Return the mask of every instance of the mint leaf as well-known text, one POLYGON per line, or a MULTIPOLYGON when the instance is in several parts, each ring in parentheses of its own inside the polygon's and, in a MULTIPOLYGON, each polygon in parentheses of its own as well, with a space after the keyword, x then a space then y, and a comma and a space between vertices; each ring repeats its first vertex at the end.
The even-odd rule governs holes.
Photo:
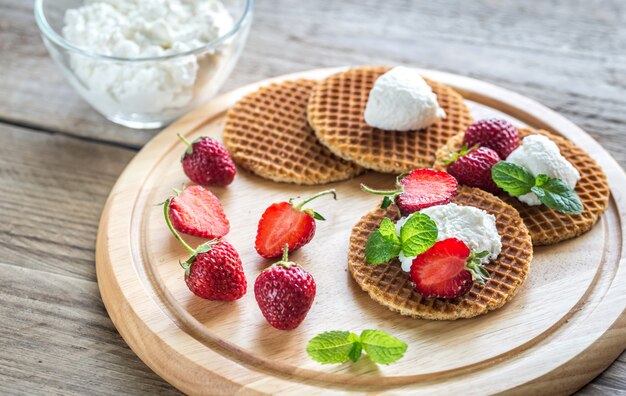
POLYGON ((377 265, 385 263, 398 256, 401 249, 401 244, 396 232, 395 226, 392 221, 384 217, 378 229, 373 232, 368 239, 365 250, 366 263, 377 265))
POLYGON ((428 250, 435 242, 438 235, 438 231, 436 223, 426 214, 415 212, 411 216, 402 227, 400 233, 401 249, 405 256, 410 257, 416 256, 428 250))
POLYGON ((373 361, 380 364, 390 364, 402 358, 407 349, 407 344, 396 338, 380 330, 365 330, 361 333, 360 338, 363 348, 373 361))
POLYGON ((342 363, 351 360, 358 359, 361 353, 361 348, 358 336, 347 331, 329 331, 320 334, 311 339, 306 347, 306 351, 312 359, 323 364, 342 363), (358 344, 358 357, 356 348, 354 344, 358 344))
POLYGON ((567 184, 563 180, 549 177, 545 175, 539 175, 536 179, 540 182, 530 190, 535 193, 541 203, 557 211, 568 214, 580 214, 584 209, 583 205, 575 191, 567 184))
POLYGON ((361 356, 362 352, 362 345, 359 338, 356 334, 350 332, 349 339, 353 341, 353 345, 351 350, 350 350, 348 355, 350 360, 355 363, 361 356))
POLYGON ((535 177, 527 170, 521 166, 511 162, 501 161, 492 166, 492 178, 496 185, 501 188, 506 192, 514 196, 520 196, 529 193, 535 184, 535 177))

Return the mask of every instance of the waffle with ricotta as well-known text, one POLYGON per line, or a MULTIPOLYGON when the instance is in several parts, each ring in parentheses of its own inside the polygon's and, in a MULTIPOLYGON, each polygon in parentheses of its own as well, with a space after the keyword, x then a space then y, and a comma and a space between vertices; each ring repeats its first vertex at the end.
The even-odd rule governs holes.
POLYGON ((462 96, 448 86, 426 79, 435 94, 440 105, 445 111, 447 116, 425 129, 405 132, 375 129, 364 122, 364 113, 370 92, 376 79, 391 68, 386 67, 364 66, 350 69, 330 76, 314 87, 308 103, 308 119, 320 142, 330 149, 336 155, 366 168, 388 173, 401 173, 417 168, 430 166, 435 158, 436 150, 451 137, 463 130, 472 123, 472 118, 468 109, 465 105, 462 96))
MULTIPOLYGON (((537 130, 530 128, 521 128, 520 133, 520 139, 532 134, 545 135, 555 142, 561 153, 579 172, 581 177, 577 184, 575 189, 585 209, 581 214, 575 215, 558 212, 544 205, 534 206, 529 206, 521 202, 516 198, 504 193, 500 194, 500 198, 517 209, 529 230, 534 245, 548 245, 576 237, 590 230, 597 221, 602 213, 607 209, 610 193, 606 177, 600 166, 583 150, 567 139, 544 130, 537 130)), ((437 151, 437 158, 433 165, 435 169, 446 170, 443 160, 449 157, 451 152, 457 152, 461 149, 464 134, 460 133, 452 138, 437 151)))
POLYGON ((348 267, 353 277, 362 289, 367 292, 372 299, 394 311, 406 316, 417 318, 436 320, 450 320, 477 316, 500 307, 513 298, 526 279, 533 254, 532 242, 528 231, 516 209, 491 194, 475 188, 461 186, 453 202, 476 207, 494 215, 496 219, 496 226, 502 242, 502 249, 498 257, 484 266, 490 273, 491 278, 482 286, 475 282, 469 292, 463 296, 452 299, 426 298, 421 296, 412 284, 409 274, 403 271, 397 258, 386 264, 370 265, 365 260, 365 247, 370 234, 377 228, 385 216, 396 222, 401 216, 394 204, 387 209, 376 209, 363 216, 353 228, 350 240, 348 260, 348 267))

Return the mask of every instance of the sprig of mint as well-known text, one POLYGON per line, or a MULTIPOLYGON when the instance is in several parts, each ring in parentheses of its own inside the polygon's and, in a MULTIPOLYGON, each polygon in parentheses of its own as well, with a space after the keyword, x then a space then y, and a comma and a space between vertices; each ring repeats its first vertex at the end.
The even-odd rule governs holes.
POLYGON ((385 263, 396 257, 402 252, 405 256, 410 257, 416 256, 428 250, 435 242, 438 235, 438 231, 436 223, 426 214, 415 212, 411 216, 402 227, 398 236, 393 222, 387 218, 383 219, 378 229, 371 234, 366 244, 365 252, 366 262, 376 265, 385 263))
POLYGON ((492 168, 492 178, 495 183, 506 192, 516 197, 533 192, 537 197, 541 203, 557 211, 568 214, 580 214, 584 209, 583 205, 575 191, 561 179, 551 177, 541 174, 536 177, 523 167, 517 164, 505 161, 502 161, 495 164, 492 168))
POLYGON ((354 333, 347 331, 328 331, 320 334, 311 339, 308 344, 306 350, 310 357, 314 360, 323 364, 333 364, 346 362, 349 360, 355 362, 361 357, 363 349, 368 354, 371 360, 379 364, 390 364, 402 358, 408 347, 407 344, 385 332, 378 330, 364 330, 360 336, 354 333))

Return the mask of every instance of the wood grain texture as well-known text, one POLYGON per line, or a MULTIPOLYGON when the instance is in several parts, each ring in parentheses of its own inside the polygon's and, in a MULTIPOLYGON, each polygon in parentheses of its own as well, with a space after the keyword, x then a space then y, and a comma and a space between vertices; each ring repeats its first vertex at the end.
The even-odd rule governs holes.
MULTIPOLYGON (((620 0, 496 1, 443 0, 438 2, 393 0, 385 2, 365 0, 299 2, 296 8, 290 0, 257 0, 255 19, 245 53, 223 91, 267 77, 310 68, 346 64, 407 64, 446 70, 481 78, 530 96, 567 116, 594 136, 625 167, 626 163, 626 137, 624 131, 626 96, 626 3, 620 0)), ((95 284, 93 252, 98 216, 111 185, 133 154, 101 143, 138 147, 155 135, 150 131, 132 131, 107 122, 76 95, 49 58, 34 24, 31 1, 0 0, 0 123, 26 126, 30 129, 0 126, 0 214, 0 263, 0 283, 18 268, 41 272, 42 286, 48 286, 49 311, 33 315, 35 300, 23 300, 21 321, 32 326, 52 320, 58 311, 55 300, 67 288, 81 289, 81 282, 89 282, 92 292, 75 297, 78 305, 103 308, 95 284), (56 233, 62 225, 70 228, 71 239, 56 233), (94 145, 61 136, 69 135, 95 141, 94 145), (81 220, 63 221, 77 209, 81 220), (61 287, 54 280, 60 275, 69 281, 61 287), (98 160, 91 164, 90 153, 93 149, 98 160), (29 198, 14 198, 16 194, 30 194, 29 198), (72 189, 62 189, 60 182, 70 185, 72 189)), ((32 370, 38 366, 11 347, 0 349, 0 394, 47 394, 88 393, 85 383, 105 393, 157 394, 175 392, 141 363, 120 339, 103 311, 92 323, 78 316, 65 328, 81 343, 92 338, 93 329, 104 329, 95 347, 83 353, 80 367, 68 346, 50 348, 49 341, 56 333, 49 330, 30 340, 29 349, 47 350, 53 362, 37 375, 32 370)), ((583 390, 582 394, 626 394, 626 354, 583 390)), ((2 294, 1 337, 15 340, 24 328, 8 318, 15 300, 6 305, 2 294)), ((14 277, 10 287, 15 288, 29 281, 14 277)))
MULTIPOLYGON (((436 71, 422 70, 424 76, 447 84, 475 101, 467 103, 473 115, 495 116, 504 112, 515 122, 548 129, 581 143, 605 170, 614 198, 598 227, 574 240, 535 250, 530 276, 517 296, 504 307, 481 317, 456 322, 418 321, 398 315, 372 303, 366 293, 358 292, 345 270, 349 229, 380 200, 360 192, 359 184, 382 185, 394 177, 370 172, 358 178, 329 185, 337 189, 338 201, 322 200, 315 206, 330 220, 321 225, 311 245, 294 253, 292 259, 311 271, 318 285, 318 296, 305 322, 286 337, 265 323, 250 293, 234 303, 204 301, 191 294, 182 280, 182 272, 177 262, 186 254, 163 225, 162 211, 153 205, 171 195, 170 186, 182 184, 187 178, 177 165, 180 149, 179 132, 191 140, 203 135, 219 139, 226 110, 245 94, 275 80, 263 81, 226 94, 191 113, 154 138, 129 164, 111 193, 102 216, 97 238, 96 263, 100 290, 110 316, 128 344, 157 373, 186 393, 202 395, 217 389, 228 393, 240 390, 272 394, 380 392, 394 394, 486 393, 509 392, 516 394, 567 394, 580 388, 617 358, 626 345, 626 272, 622 242, 626 217, 624 201, 626 174, 591 137, 562 116, 529 99, 478 80, 436 71), (307 340, 327 329, 348 327, 357 332, 365 328, 376 328, 393 333, 411 346, 402 360, 390 366, 373 367, 364 363, 322 366, 312 361, 303 351, 307 340)), ((249 282, 269 263, 258 256, 252 244, 256 230, 249 218, 259 218, 265 207, 293 193, 293 185, 271 182, 242 171, 226 189, 215 189, 235 231, 226 237, 238 250, 249 282)), ((278 79, 324 78, 337 69, 321 69, 278 79)), ((299 187, 299 193, 306 197, 320 188, 299 187)), ((393 269, 386 275, 372 275, 373 280, 393 275, 393 269)), ((405 290, 392 295, 406 296, 405 290)))
POLYGON ((0 125, 0 211, 2 218, 0 229, 0 393, 7 395, 18 394, 91 394, 95 393, 112 395, 124 393, 172 394, 177 393, 142 363, 119 336, 103 307, 95 277, 94 258, 95 235, 101 208, 109 191, 120 172, 134 154, 129 150, 83 142, 57 135, 32 132, 25 129, 0 125))

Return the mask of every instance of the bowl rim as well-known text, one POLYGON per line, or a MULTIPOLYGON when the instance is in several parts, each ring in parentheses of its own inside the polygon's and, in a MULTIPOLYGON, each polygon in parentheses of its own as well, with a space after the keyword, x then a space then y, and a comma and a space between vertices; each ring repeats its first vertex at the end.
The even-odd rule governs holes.
POLYGON ((48 39, 67 50, 89 57, 102 60, 121 62, 135 62, 158 61, 172 59, 191 55, 209 49, 215 48, 234 35, 251 19, 254 0, 246 0, 245 8, 238 19, 229 30, 228 32, 201 46, 187 51, 160 56, 146 57, 122 57, 107 55, 84 49, 73 44, 64 38, 55 31, 49 23, 46 17, 43 6, 44 0, 35 0, 34 9, 34 14, 37 25, 41 33, 48 39))

